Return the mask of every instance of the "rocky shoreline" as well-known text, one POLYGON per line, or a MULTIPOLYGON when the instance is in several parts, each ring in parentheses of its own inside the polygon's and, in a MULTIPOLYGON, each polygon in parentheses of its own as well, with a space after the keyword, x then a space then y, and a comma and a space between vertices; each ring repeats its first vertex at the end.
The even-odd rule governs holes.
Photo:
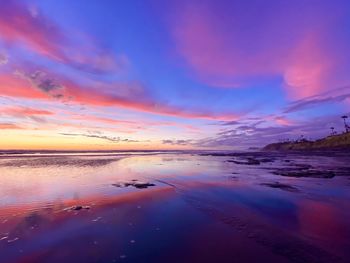
POLYGON ((325 151, 323 150, 330 151, 350 151, 350 133, 346 133, 342 134, 329 136, 318 140, 313 141, 305 140, 289 142, 272 143, 265 146, 262 150, 265 151, 315 151, 320 150, 325 151))

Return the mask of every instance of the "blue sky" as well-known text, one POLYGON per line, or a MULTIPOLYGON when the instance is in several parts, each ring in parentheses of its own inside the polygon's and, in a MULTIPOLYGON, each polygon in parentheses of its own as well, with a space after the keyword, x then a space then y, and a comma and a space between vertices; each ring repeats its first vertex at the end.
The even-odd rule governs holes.
POLYGON ((38 149, 186 149, 204 148, 217 149, 242 149, 288 138, 294 139, 302 134, 312 139, 328 135, 330 126, 334 126, 339 133, 343 130, 340 115, 349 114, 350 102, 349 74, 350 60, 347 50, 350 43, 349 23, 349 3, 345 1, 302 1, 284 2, 272 0, 266 1, 194 1, 95 1, 12 0, 4 2, 0 11, 0 130, 3 148, 38 149))

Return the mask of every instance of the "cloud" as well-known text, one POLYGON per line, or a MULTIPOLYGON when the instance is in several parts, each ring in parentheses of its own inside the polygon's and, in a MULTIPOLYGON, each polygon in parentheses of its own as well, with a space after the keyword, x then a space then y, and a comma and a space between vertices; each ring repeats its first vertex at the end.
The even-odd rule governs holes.
POLYGON ((293 123, 292 121, 285 116, 276 116, 272 118, 274 119, 273 120, 279 125, 285 126, 292 125, 293 123))
POLYGON ((225 121, 227 122, 222 122, 219 124, 225 126, 238 125, 242 123, 239 121, 225 121))
POLYGON ((63 86, 59 84, 56 80, 48 76, 46 72, 38 70, 32 73, 28 74, 21 72, 17 70, 14 74, 28 81, 32 86, 49 95, 55 98, 62 98, 63 96, 63 86))
POLYGON ((166 139, 167 140, 162 140, 163 145, 164 144, 173 145, 181 145, 179 146, 191 145, 193 142, 193 140, 185 140, 181 139, 176 140, 166 139))
POLYGON ((0 94, 4 96, 14 97, 21 98, 42 99, 49 99, 48 94, 42 92, 41 90, 32 88, 30 84, 26 79, 20 78, 17 76, 13 74, 1 74, 0 72, 0 94))
POLYGON ((113 125, 121 125, 131 127, 140 126, 140 122, 139 121, 135 121, 123 120, 111 118, 103 117, 88 115, 82 115, 78 116, 71 116, 71 119, 82 121, 96 122, 113 125))
POLYGON ((53 115, 54 113, 50 111, 45 110, 37 109, 26 107, 6 107, 1 109, 1 113, 9 115, 18 115, 25 116, 42 115, 53 115))
POLYGON ((42 15, 38 10, 32 6, 27 6, 24 2, 13 0, 9 0, 2 3, 0 11, 0 39, 13 46, 18 45, 24 47, 33 52, 57 62, 70 66, 79 70, 97 74, 121 71, 128 66, 129 62, 125 55, 117 55, 100 45, 96 44, 97 41, 82 34, 81 32, 66 32, 48 18, 42 15), (85 43, 82 47, 80 43, 85 43))
POLYGON ((6 65, 8 62, 8 56, 5 54, 0 53, 0 67, 2 65, 6 65))
POLYGON ((345 101, 349 98, 350 98, 350 93, 348 94, 346 94, 334 97, 325 98, 315 99, 311 99, 300 101, 289 106, 288 106, 284 112, 287 113, 295 112, 314 107, 320 105, 329 103, 333 103, 345 101))
POLYGON ((296 46, 294 51, 291 52, 290 57, 291 57, 290 62, 286 66, 284 72, 284 81, 289 97, 294 98, 305 98, 319 93, 325 90, 329 84, 333 85, 327 81, 327 78, 332 66, 332 56, 329 52, 326 47, 319 45, 323 41, 322 38, 313 36, 314 34, 310 33, 309 36, 304 39, 296 46))
POLYGON ((167 14, 169 27, 174 43, 174 52, 180 57, 192 76, 201 82, 211 86, 225 88, 236 88, 259 84, 269 78, 281 77, 283 81, 282 85, 290 99, 298 99, 314 95, 334 87, 348 83, 350 79, 346 69, 350 66, 350 61, 343 58, 350 40, 344 35, 335 33, 341 25, 343 18, 347 16, 346 12, 347 6, 325 1, 316 5, 298 0, 283 4, 279 1, 270 1, 268 5, 260 1, 249 2, 239 1, 226 1, 218 3, 211 1, 180 0, 175 2, 168 10, 167 14))
POLYGON ((296 101, 291 103, 284 109, 284 113, 291 113, 308 109, 321 105, 332 103, 346 102, 350 97, 350 87, 345 87, 345 88, 333 90, 332 93, 328 92, 324 94, 321 94, 317 96, 308 97, 304 99, 296 101), (341 92, 340 94, 338 93, 341 92))
POLYGON ((0 108, 0 116, 2 115, 6 115, 11 117, 34 120, 34 122, 41 123, 46 123, 46 119, 43 117, 49 116, 54 114, 55 113, 45 110, 37 109, 26 107, 7 107, 3 108, 0 108))
POLYGON ((330 116, 318 117, 311 120, 292 123, 288 125, 274 126, 260 125, 250 124, 243 125, 230 129, 225 130, 218 133, 214 136, 194 141, 193 144, 200 147, 218 148, 223 147, 231 149, 237 149, 241 148, 245 149, 251 147, 262 147, 270 143, 276 142, 287 139, 293 140, 298 138, 302 135, 310 139, 315 139, 324 137, 330 134, 329 127, 335 127, 338 132, 343 131, 343 125, 339 116, 332 115, 330 116))
POLYGON ((96 138, 109 141, 114 143, 118 143, 123 142, 129 143, 140 142, 136 140, 126 139, 122 139, 119 137, 109 136, 103 135, 102 136, 100 132, 98 133, 92 134, 74 133, 60 133, 60 135, 69 136, 78 136, 90 138, 96 138))
POLYGON ((0 123, 0 130, 5 129, 3 130, 8 129, 23 129, 23 128, 15 124, 9 123, 0 123))
POLYGON ((80 84, 63 76, 59 76, 47 71, 37 69, 33 70, 29 69, 23 70, 17 70, 14 75, 0 75, 0 94, 15 97, 19 97, 41 99, 47 100, 51 98, 60 99, 67 102, 92 106, 109 107, 119 107, 149 113, 183 118, 196 119, 219 120, 230 120, 238 118, 238 114, 230 113, 215 113, 205 109, 188 109, 168 104, 166 102, 156 100, 145 86, 138 82, 122 82, 106 83, 98 81, 90 81, 85 78, 85 84, 80 84))

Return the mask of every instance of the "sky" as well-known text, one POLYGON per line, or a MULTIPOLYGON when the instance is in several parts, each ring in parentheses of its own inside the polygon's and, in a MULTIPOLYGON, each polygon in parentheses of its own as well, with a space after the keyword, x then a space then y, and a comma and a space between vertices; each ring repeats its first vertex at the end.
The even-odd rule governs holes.
POLYGON ((316 139, 329 135, 331 126, 340 134, 344 129, 341 117, 350 113, 350 2, 346 0, 297 0, 291 1, 269 0, 171 0, 167 1, 155 0, 114 1, 86 0, 0 0, 0 149, 100 150, 187 149, 228 149, 237 150, 263 146, 269 143, 289 139, 297 139, 302 135, 307 138, 316 139))

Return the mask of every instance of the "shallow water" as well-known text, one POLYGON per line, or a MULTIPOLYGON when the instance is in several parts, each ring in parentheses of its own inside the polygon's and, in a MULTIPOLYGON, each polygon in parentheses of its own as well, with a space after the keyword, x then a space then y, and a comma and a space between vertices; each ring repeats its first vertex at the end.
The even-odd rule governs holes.
MULTIPOLYGON (((269 155, 267 160, 258 164, 247 164, 247 156, 218 156, 189 153, 151 153, 87 154, 69 155, 4 155, 0 159, 0 262, 200 262, 232 262, 233 257, 242 262, 260 262, 263 258, 270 262, 349 262, 350 232, 350 182, 348 174, 349 158, 345 155, 269 155), (317 171, 336 171, 335 176, 330 178, 291 177, 274 174, 277 169, 293 169, 308 165, 317 171), (154 186, 139 188, 133 186, 133 182, 154 184, 154 186)), ((260 160, 266 156, 260 154, 252 157, 260 160)))

